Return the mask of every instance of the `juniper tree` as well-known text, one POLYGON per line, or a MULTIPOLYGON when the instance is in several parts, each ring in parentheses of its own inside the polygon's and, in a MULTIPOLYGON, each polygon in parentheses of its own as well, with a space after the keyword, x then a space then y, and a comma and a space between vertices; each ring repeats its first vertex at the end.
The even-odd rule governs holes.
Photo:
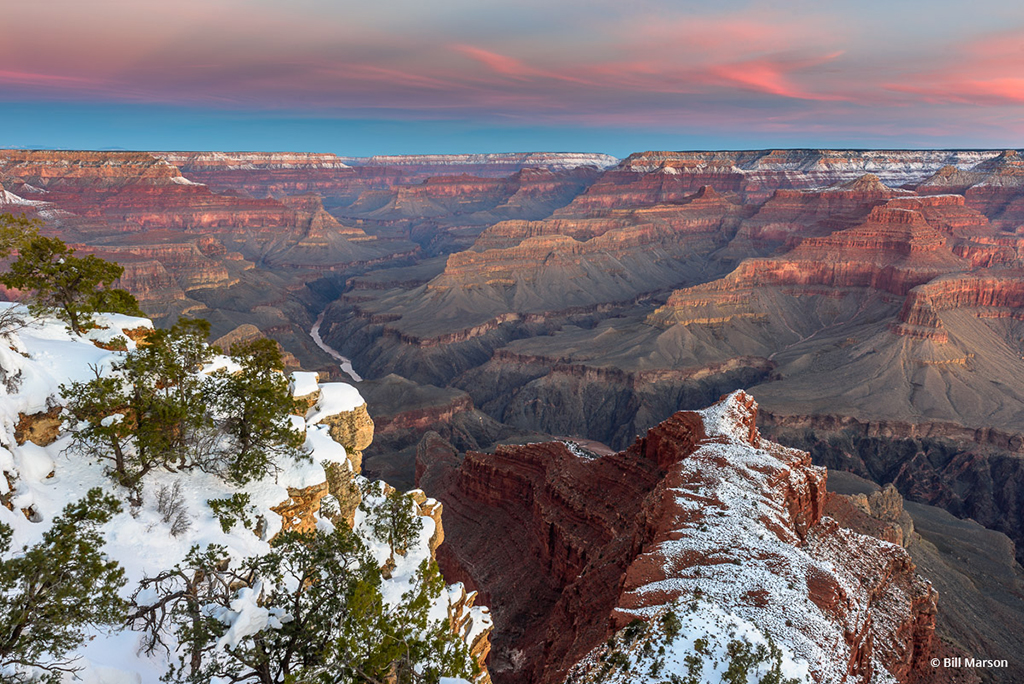
POLYGON ((118 563, 102 555, 103 538, 98 528, 109 521, 120 509, 120 503, 95 487, 80 501, 66 506, 39 543, 11 554, 12 530, 0 522, 0 680, 7 682, 31 681, 26 668, 39 668, 47 673, 43 681, 58 682, 63 674, 76 671, 75 657, 68 655, 87 640, 87 628, 122 624, 127 606, 117 593, 126 580, 118 563))
POLYGON ((377 540, 388 544, 392 554, 405 555, 408 548, 415 540, 423 525, 422 519, 416 515, 414 503, 411 495, 393 489, 388 491, 379 505, 371 509, 366 504, 368 497, 364 499, 363 508, 368 514, 366 522, 372 534, 377 540))
POLYGON ((20 248, 18 258, 11 264, 8 272, 0 275, 0 280, 5 286, 31 292, 30 311, 37 314, 53 311, 78 335, 91 321, 91 314, 97 310, 93 307, 107 299, 125 310, 134 298, 124 290, 116 294, 98 295, 101 291, 109 288, 123 273, 123 267, 91 255, 76 258, 75 251, 58 238, 37 236, 20 248))
POLYGON ((153 331, 145 344, 129 352, 112 366, 112 373, 104 375, 94 368, 95 377, 87 382, 74 382, 60 388, 67 402, 66 409, 75 423, 72 432, 75 445, 113 462, 113 474, 121 485, 135 490, 144 476, 155 467, 182 467, 199 464, 202 457, 211 449, 213 426, 207 409, 204 378, 196 372, 213 354, 204 341, 209 329, 208 322, 181 321, 169 330, 153 331))
POLYGON ((276 460, 285 456, 300 459, 308 457, 302 450, 303 436, 292 429, 289 417, 297 408, 283 373, 283 359, 275 341, 263 338, 251 342, 232 345, 229 356, 241 367, 237 372, 219 371, 211 385, 210 400, 226 442, 222 447, 221 457, 226 477, 242 485, 276 471, 276 460))
POLYGON ((142 310, 136 298, 127 290, 119 288, 107 288, 94 292, 87 300, 86 307, 89 312, 116 313, 143 318, 146 314, 142 310))
POLYGON ((7 258, 12 251, 20 249, 28 244, 33 239, 38 236, 38 230, 43 224, 39 219, 30 219, 24 215, 16 215, 9 213, 0 213, 0 258, 7 258))
POLYGON ((444 586, 433 561, 423 563, 411 588, 394 607, 382 598, 380 572, 358 537, 344 525, 331 533, 283 532, 273 539, 271 553, 232 566, 222 548, 193 549, 182 565, 142 582, 136 596, 147 596, 130 616, 137 628, 144 630, 144 645, 150 652, 169 647, 171 633, 178 645, 177 661, 165 677, 170 682, 249 681, 267 684, 299 682, 370 683, 390 681, 396 684, 435 683, 443 676, 472 676, 474 667, 465 644, 448 627, 447 620, 430 621, 429 610, 444 586), (243 605, 256 605, 265 617, 262 629, 235 632, 229 627, 243 605))

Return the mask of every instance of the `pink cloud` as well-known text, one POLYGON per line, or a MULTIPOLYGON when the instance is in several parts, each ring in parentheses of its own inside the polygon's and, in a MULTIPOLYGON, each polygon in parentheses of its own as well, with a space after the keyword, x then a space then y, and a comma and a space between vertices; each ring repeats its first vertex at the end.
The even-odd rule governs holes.
POLYGON ((533 67, 518 59, 469 45, 459 44, 450 46, 452 50, 460 53, 484 65, 496 73, 521 81, 537 78, 551 79, 587 85, 592 85, 590 81, 570 75, 533 67))
POLYGON ((794 83, 790 77, 790 73, 815 67, 835 59, 843 53, 831 53, 814 59, 792 62, 770 59, 755 59, 733 64, 712 67, 709 72, 729 83, 736 84, 757 92, 795 99, 825 101, 847 101, 851 99, 847 96, 831 93, 818 93, 812 92, 794 83))
POLYGON ((1024 77, 1019 76, 1024 69, 1024 31, 1017 29, 987 35, 944 47, 944 54, 926 69, 910 73, 900 80, 885 83, 881 87, 889 91, 913 96, 932 104, 960 104, 1002 106, 1024 104, 1024 77))
POLYGON ((21 85, 60 86, 69 85, 73 86, 94 85, 101 83, 99 79, 39 73, 0 70, 0 83, 4 83, 21 85))
POLYGON ((949 103, 981 105, 986 104, 995 105, 1024 104, 1024 78, 998 78, 985 80, 933 79, 937 82, 928 85, 894 84, 886 84, 887 89, 922 97, 929 103, 949 103))

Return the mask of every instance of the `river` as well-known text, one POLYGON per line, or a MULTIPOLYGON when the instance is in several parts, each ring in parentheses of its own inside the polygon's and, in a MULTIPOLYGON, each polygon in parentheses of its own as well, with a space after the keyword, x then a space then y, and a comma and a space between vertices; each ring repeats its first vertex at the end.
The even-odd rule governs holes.
POLYGON ((355 371, 350 360, 325 343, 322 339, 319 332, 324 316, 324 312, 321 312, 309 333, 315 344, 324 351, 339 361, 341 370, 356 382, 362 381, 362 379, 355 371))

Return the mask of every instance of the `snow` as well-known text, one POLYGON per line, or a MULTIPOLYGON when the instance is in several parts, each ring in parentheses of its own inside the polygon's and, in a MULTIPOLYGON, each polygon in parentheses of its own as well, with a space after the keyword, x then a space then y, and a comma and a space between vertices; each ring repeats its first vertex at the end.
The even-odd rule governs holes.
POLYGON ((47 203, 43 201, 29 200, 3 189, 0 185, 0 205, 29 206, 39 206, 47 204, 47 203))
POLYGON ((703 418, 705 433, 710 437, 722 437, 742 443, 749 443, 749 429, 745 425, 753 423, 754 415, 743 405, 742 400, 746 395, 741 391, 737 391, 728 395, 725 399, 706 409, 697 412, 703 418))
MULTIPOLYGON (((280 471, 241 487, 198 469, 178 471, 156 469, 145 475, 141 506, 129 506, 124 490, 119 490, 108 475, 108 462, 75 447, 67 433, 45 447, 28 442, 19 446, 13 435, 21 414, 30 415, 62 404, 60 386, 75 380, 90 380, 96 372, 107 373, 124 352, 101 349, 92 342, 123 337, 128 350, 136 346, 124 331, 153 325, 149 320, 117 315, 96 316, 98 327, 79 337, 70 333, 64 323, 52 318, 42 319, 0 341, 0 470, 0 487, 6 494, 11 480, 13 511, 0 506, 0 520, 13 529, 12 549, 37 543, 55 516, 97 486, 123 501, 122 511, 103 527, 106 553, 122 565, 128 581, 121 594, 128 598, 144 577, 156 575, 182 561, 193 546, 221 545, 232 562, 269 552, 269 540, 283 528, 280 516, 271 509, 290 499, 289 488, 301 489, 326 482, 325 463, 349 463, 344 447, 331 439, 328 426, 317 421, 365 403, 354 387, 339 382, 316 386, 316 374, 299 374, 292 379, 301 390, 320 388, 322 399, 309 422, 299 415, 291 417, 292 428, 306 436, 304 447, 311 458, 279 462, 280 471), (267 527, 261 537, 238 523, 226 534, 207 502, 243 492, 250 496, 250 518, 262 518, 267 527), (175 537, 171 532, 172 522, 157 506, 158 492, 176 488, 189 526, 175 537)), ((81 681, 96 684, 157 684, 166 669, 166 653, 150 657, 139 654, 139 634, 130 630, 111 631, 94 630, 78 653, 81 681)), ((222 645, 231 645, 259 630, 277 628, 289 618, 284 613, 259 606, 260 586, 240 590, 229 609, 216 615, 229 627, 222 645)), ((382 591, 393 605, 408 590, 420 563, 430 555, 429 541, 436 528, 432 519, 423 516, 423 530, 405 557, 401 557, 392 580, 384 581, 382 591)), ((473 608, 464 616, 474 636, 490 621, 486 609, 473 608)), ((448 619, 451 591, 443 593, 431 608, 431 619, 448 619)), ((238 368, 222 355, 202 370, 207 373, 220 368, 234 371, 238 368)), ((317 527, 331 529, 331 522, 321 519, 317 527)), ((155 600, 155 595, 142 595, 139 603, 155 600)), ((374 557, 382 556, 380 545, 374 542, 374 557)), ((0 302, 0 308, 22 305, 0 302)), ((367 480, 357 475, 357 481, 366 487, 367 480)))
MULTIPOLYGON (((770 635, 793 663, 805 663, 820 682, 843 683, 851 653, 843 631, 863 629, 862 621, 874 619, 868 607, 871 599, 854 576, 841 570, 845 560, 841 554, 858 547, 866 556, 888 544, 870 537, 847 539, 848 546, 803 540, 795 531, 785 492, 808 492, 817 469, 807 464, 796 467, 803 453, 767 442, 749 432, 756 408, 742 391, 732 393, 715 406, 700 412, 707 438, 690 456, 673 465, 667 479, 680 484, 666 491, 664 515, 677 526, 643 551, 644 562, 662 564, 655 578, 625 591, 622 606, 647 606, 642 608, 619 608, 647 620, 665 610, 658 597, 701 596, 707 605, 697 613, 720 616, 723 612, 770 635), (847 596, 851 606, 847 624, 827 615, 811 601, 807 591, 809 577, 830 577, 847 596), (764 601, 752 602, 743 597, 763 595, 764 601), (691 558, 707 559, 695 565, 691 558)), ((893 680, 876 657, 874 684, 893 680)))
POLYGON ((291 388, 293 397, 302 397, 311 395, 319 390, 318 383, 319 374, 315 372, 306 372, 296 371, 291 374, 291 388))
POLYGON ((235 153, 215 152, 154 152, 154 156, 158 157, 173 165, 213 170, 304 169, 345 169, 350 167, 332 153, 311 153, 239 152, 235 153))
POLYGON ((305 419, 308 424, 316 424, 327 418, 345 412, 352 411, 366 403, 354 386, 338 382, 340 383, 325 383, 320 385, 320 395, 315 405, 305 419))
POLYGON ((367 158, 353 158, 349 159, 354 165, 421 166, 457 166, 476 165, 499 166, 538 167, 563 170, 586 166, 594 166, 602 170, 613 167, 619 163, 619 159, 607 154, 593 153, 487 153, 477 154, 379 155, 367 158))
POLYGON ((559 440, 575 457, 587 460, 598 458, 601 456, 585 448, 575 441, 569 440, 559 440))
POLYGON ((218 648, 237 648, 243 639, 266 629, 279 629, 292 618, 280 609, 268 609, 259 605, 263 589, 263 581, 257 581, 253 587, 243 587, 230 605, 230 610, 217 609, 209 614, 230 627, 218 641, 218 648))
POLYGON ((622 170, 639 173, 693 174, 714 171, 746 176, 754 181, 768 174, 793 173, 803 183, 810 181, 810 187, 821 188, 855 179, 867 173, 875 173, 885 185, 892 187, 923 181, 947 164, 966 170, 1000 155, 1003 150, 973 151, 930 150, 874 150, 870 151, 848 150, 761 150, 744 152, 653 152, 633 155, 619 164, 622 170))
MULTIPOLYGON (((699 653, 697 640, 705 640, 699 649, 703 651, 701 672, 693 684, 723 684, 726 669, 731 658, 727 650, 732 641, 744 641, 754 646, 760 645, 768 646, 769 640, 762 630, 754 624, 716 605, 696 600, 690 605, 675 604, 670 608, 680 621, 679 633, 671 640, 665 635, 660 619, 668 610, 661 610, 650 623, 653 634, 649 638, 651 646, 665 646, 664 656, 656 653, 657 649, 643 650, 640 645, 648 639, 642 638, 631 647, 627 646, 629 667, 616 671, 600 681, 610 684, 631 684, 638 681, 660 681, 669 679, 669 673, 685 676, 687 672, 687 658, 699 653), (658 676, 647 677, 655 660, 660 660, 662 669, 658 676)), ((783 676, 802 682, 813 682, 807 663, 796 658, 785 645, 776 644, 781 651, 780 668, 783 676)), ((748 673, 747 684, 757 684, 769 669, 763 664, 758 670, 748 673)), ((580 664, 585 668, 600 664, 593 653, 580 664)), ((618 639, 622 642, 622 631, 618 639)), ((571 676, 567 681, 574 681, 571 676)))

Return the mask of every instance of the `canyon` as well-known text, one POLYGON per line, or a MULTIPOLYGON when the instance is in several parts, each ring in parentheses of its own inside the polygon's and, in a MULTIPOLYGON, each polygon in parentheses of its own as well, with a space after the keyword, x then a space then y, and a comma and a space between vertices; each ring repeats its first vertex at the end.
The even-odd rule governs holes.
MULTIPOLYGON (((939 513, 970 519, 998 537, 1000 590, 986 595, 1011 616, 1024 548, 1024 192, 1024 163, 1016 150, 807 150, 724 152, 639 152, 623 160, 588 154, 439 155, 364 158, 306 153, 0 151, 0 209, 40 218, 45 233, 125 266, 123 282, 161 326, 183 315, 210 319, 215 340, 259 334, 276 339, 301 367, 327 379, 350 380, 336 356, 349 359, 378 431, 363 457, 363 471, 406 490, 417 483, 445 504, 446 539, 438 559, 497 608, 491 671, 496 682, 513 680, 526 657, 529 682, 555 681, 619 627, 633 604, 606 588, 625 581, 644 548, 681 533, 679 527, 658 528, 655 517, 681 514, 648 500, 690 454, 660 463, 635 440, 677 427, 677 411, 702 409, 738 389, 757 400, 760 435, 810 454, 809 459, 773 445, 788 472, 847 471, 880 486, 892 484, 939 540, 954 525, 939 513), (481 561, 490 553, 532 555, 531 592, 547 609, 533 615, 501 576, 502 560, 481 561), (477 518, 516 529, 513 547, 489 549, 477 518), (596 610, 604 622, 584 625, 573 617, 596 610), (612 484, 617 510, 599 504, 612 484), (324 348, 308 334, 315 324, 324 348)), ((826 521, 829 516, 869 536, 896 537, 821 493, 800 504, 807 524, 786 518, 799 547, 838 550, 852 538, 826 521)), ((928 619, 924 597, 914 617, 871 639, 905 643, 901 653, 862 649, 846 661, 867 682, 880 667, 902 682, 918 677, 911 644, 928 619)), ((915 561, 940 589, 937 629, 950 637, 934 648, 976 648, 1001 636, 972 634, 942 610, 942 586, 963 589, 947 541, 915 561)), ((913 578, 908 561, 881 548, 858 572, 913 578)), ((818 601, 855 635, 867 637, 856 617, 818 601)), ((1019 648, 1001 645, 1020 668, 1019 648)))

